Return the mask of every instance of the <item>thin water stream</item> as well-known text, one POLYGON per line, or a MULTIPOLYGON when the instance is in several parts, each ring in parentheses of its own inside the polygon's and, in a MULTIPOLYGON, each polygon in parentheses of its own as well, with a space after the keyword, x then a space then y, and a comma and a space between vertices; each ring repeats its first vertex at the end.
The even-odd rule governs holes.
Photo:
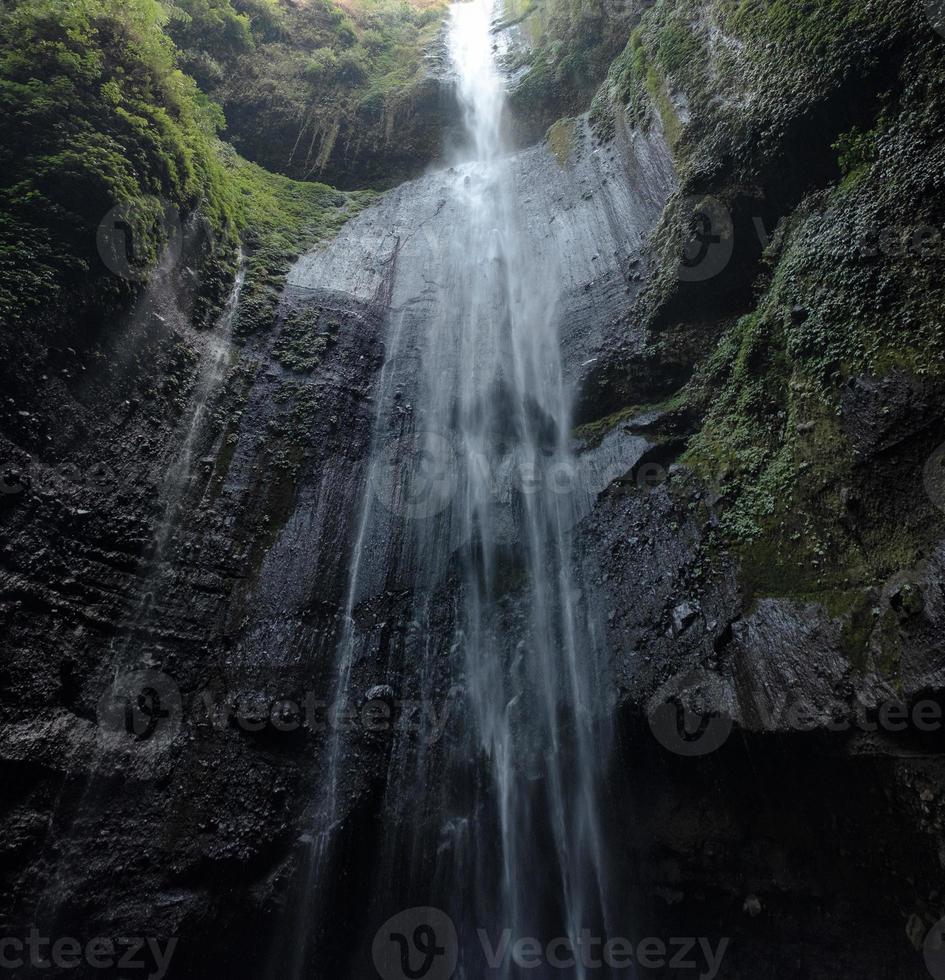
MULTIPOLYGON (((75 835, 75 827, 97 821, 109 803, 116 758, 134 755, 147 772, 149 765, 157 768, 167 757, 168 739, 157 737, 130 741, 124 706, 130 694, 145 696, 148 692, 159 702, 168 695, 166 675, 150 667, 159 644, 150 633, 159 625, 162 592, 173 584, 175 570, 169 545, 185 519, 187 498, 194 476, 194 452, 206 428, 207 419, 223 381, 232 355, 231 335, 245 277, 245 265, 241 251, 234 286, 211 334, 206 339, 188 409, 178 427, 173 460, 167 470, 161 488, 161 510, 149 557, 138 585, 138 597, 110 646, 111 687, 99 702, 99 722, 84 785, 70 807, 72 813, 49 839, 48 845, 59 851, 54 873, 46 884, 37 907, 37 921, 55 924, 67 881, 81 879, 81 869, 88 858, 81 848, 85 835, 75 835)), ((140 320, 169 313, 177 300, 172 284, 173 256, 169 254, 155 273, 132 315, 140 320)))

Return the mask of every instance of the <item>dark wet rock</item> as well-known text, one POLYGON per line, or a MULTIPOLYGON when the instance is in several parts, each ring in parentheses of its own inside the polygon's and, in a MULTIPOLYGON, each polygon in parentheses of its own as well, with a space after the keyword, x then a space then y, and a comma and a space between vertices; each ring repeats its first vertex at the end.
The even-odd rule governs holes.
MULTIPOLYGON (((634 826, 626 831, 632 873, 647 891, 639 915, 655 935, 687 927, 731 936, 726 977, 782 976, 790 963, 810 962, 810 976, 828 978, 835 966, 834 952, 820 964, 822 942, 841 951, 851 975, 867 974, 878 956, 885 957, 888 978, 918 975, 914 952, 904 939, 909 909, 922 908, 922 930, 932 925, 938 906, 936 872, 945 808, 930 789, 945 778, 942 750, 943 674, 931 646, 945 636, 945 542, 919 564, 864 595, 848 612, 838 612, 812 599, 744 596, 738 557, 705 547, 712 525, 713 500, 683 468, 673 466, 655 489, 615 483, 581 524, 582 545, 600 570, 598 585, 619 684, 621 730, 626 748, 618 764, 622 812, 634 812, 634 826), (671 751, 652 728, 655 707, 669 704, 690 712, 691 735, 712 731, 713 718, 723 727, 705 757, 671 751), (870 884, 879 875, 887 881, 887 892, 878 903, 870 884), (873 843, 868 856, 853 842, 869 839, 873 843), (766 937, 773 928, 779 937, 774 953, 766 937)), ((652 432, 654 413, 620 424, 631 431, 652 432)))
POLYGON ((681 633, 693 625, 699 615, 699 607, 697 603, 688 602, 684 602, 673 609, 673 622, 677 633, 681 633))
POLYGON ((383 95, 366 98, 356 109, 338 114, 336 130, 312 131, 312 121, 280 113, 277 105, 225 104, 231 135, 242 153, 271 170, 301 179, 317 179, 343 189, 359 189, 366 186, 385 187, 414 178, 442 159, 458 115, 453 84, 440 63, 442 51, 432 51, 426 75, 389 105, 383 95))
POLYGON ((904 621, 920 614, 924 607, 924 601, 921 590, 914 584, 907 582, 896 589, 889 599, 890 604, 900 618, 904 621))
MULTIPOLYGON (((390 310, 421 325, 434 288, 424 277, 453 222, 441 175, 433 173, 390 193, 294 268, 272 330, 228 351, 227 371, 189 455, 196 464, 176 488, 167 479, 179 461, 189 405, 209 347, 172 295, 128 323, 78 324, 48 342, 38 333, 3 337, 0 488, 0 515, 0 770, 4 783, 0 918, 6 927, 44 921, 54 897, 63 923, 112 930, 182 936, 179 976, 259 976, 260 950, 295 897, 326 749, 325 726, 306 725, 309 701, 330 691, 361 501, 390 310), (103 734, 100 709, 117 664, 170 677, 182 701, 179 722, 167 741, 144 744, 122 729, 103 734), (235 718, 247 693, 249 732, 235 718)), ((516 188, 529 199, 531 245, 538 254, 565 254, 561 323, 567 381, 578 393, 578 423, 624 411, 626 417, 580 435, 579 551, 588 561, 616 678, 620 747, 610 787, 628 857, 623 879, 642 892, 640 935, 734 935, 725 977, 909 977, 922 969, 912 947, 937 917, 945 824, 941 741, 922 732, 867 731, 890 699, 940 702, 945 686, 945 551, 940 545, 883 583, 799 596, 748 589, 738 555, 717 543, 718 503, 679 462, 705 406, 653 408, 631 418, 626 406, 675 394, 728 320, 749 310, 761 249, 752 219, 776 217, 836 170, 832 137, 812 148, 790 139, 789 167, 775 138, 737 147, 739 167, 764 159, 744 188, 723 190, 739 249, 726 274, 702 287, 651 281, 660 271, 658 224, 678 178, 660 127, 619 129, 613 142, 599 145, 578 119, 565 154, 534 146, 514 160, 516 188), (650 730, 652 711, 670 692, 680 708, 730 721, 732 736, 702 762, 666 751, 650 730)), ((369 541, 352 626, 369 638, 370 655, 352 665, 351 688, 369 702, 399 698, 450 697, 446 670, 420 683, 403 660, 418 627, 408 619, 408 583, 389 580, 383 548, 369 541)), ((346 865, 330 869, 332 917, 361 923, 380 811, 397 813, 397 799, 382 799, 389 774, 389 740, 356 731, 341 786, 346 865)), ((896 373, 855 378, 842 392, 842 425, 862 459, 890 455, 943 419, 941 386, 896 373)), ((871 485, 848 478, 830 507, 858 530, 889 486, 884 470, 871 485)), ((402 133, 404 173, 427 158, 439 94, 433 90, 414 128, 402 133)), ((435 642, 452 631, 450 566, 429 570, 435 642)), ((329 166, 390 169, 390 149, 342 139, 329 166)), ((513 598, 521 575, 511 502, 507 543, 499 561, 503 594, 513 598)), ((808 324, 819 310, 787 300, 777 308, 786 324, 808 324)), ((707 184, 720 161, 707 154, 696 175, 707 184)), ((818 427, 807 414, 797 417, 797 434, 813 437, 818 427)), ((790 115, 790 133, 812 123, 801 111, 790 115)), ((828 130, 819 107, 812 125, 828 130)))
POLYGON ((796 305, 791 310, 791 318, 795 323, 800 324, 806 322, 809 317, 809 311, 805 306, 796 305))
POLYGON ((381 701, 388 703, 392 703, 395 697, 395 693, 393 687, 386 685, 376 685, 368 690, 363 697, 366 702, 381 701))
POLYGON ((889 376, 879 378, 862 375, 849 380, 842 391, 842 424, 856 452, 862 457, 869 457, 890 451, 918 433, 941 421, 945 415, 945 388, 939 383, 896 373, 889 376))
MULTIPOLYGON (((332 636, 344 582, 351 506, 370 436, 370 390, 380 359, 376 309, 325 291, 286 295, 283 310, 336 310, 341 336, 303 378, 288 378, 272 352, 279 331, 227 351, 225 371, 188 443, 196 393, 214 356, 210 333, 192 329, 172 276, 152 286, 130 317, 98 326, 65 324, 57 345, 87 369, 67 378, 50 370, 39 385, 37 368, 62 355, 34 334, 4 335, 3 380, 16 405, 0 412, 0 447, 23 492, 0 496, 0 613, 3 633, 0 744, 7 850, 0 887, 0 913, 6 930, 49 921, 53 911, 79 935, 87 932, 86 903, 94 894, 103 933, 119 935, 130 921, 164 935, 196 936, 205 913, 205 881, 228 879, 259 890, 256 921, 267 901, 266 871, 285 861, 311 790, 312 752, 291 702, 302 706, 332 636), (142 740, 106 726, 101 707, 117 671, 144 671, 174 709, 153 737, 142 740), (226 691, 256 691, 261 702, 238 724, 239 698, 226 691), (319 494, 327 472, 336 474, 331 494, 319 494), (62 827, 48 825, 56 806, 67 816, 62 827), (347 424, 340 432, 332 419, 343 413, 347 424), (258 587, 264 577, 273 582, 271 594, 258 587), (325 530, 320 549, 312 528, 325 530)), ((222 916, 231 924, 242 914, 234 906, 222 916)))

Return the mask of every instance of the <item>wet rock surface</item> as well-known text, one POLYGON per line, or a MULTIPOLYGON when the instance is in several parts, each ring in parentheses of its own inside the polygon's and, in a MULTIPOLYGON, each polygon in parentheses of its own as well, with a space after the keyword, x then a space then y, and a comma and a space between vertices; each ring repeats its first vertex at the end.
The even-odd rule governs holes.
POLYGON ((344 580, 351 507, 370 434, 370 389, 380 362, 379 309, 326 291, 287 292, 272 332, 240 349, 219 332, 192 330, 174 269, 148 289, 129 317, 59 336, 5 337, 3 454, 10 476, 3 498, 0 588, 3 634, 0 746, 4 780, 3 821, 8 830, 0 911, 5 931, 24 934, 31 924, 75 935, 145 933, 196 937, 205 926, 263 914, 273 882, 298 833, 298 813, 313 766, 313 734, 271 708, 280 699, 304 700, 325 668, 344 580), (296 311, 311 312, 330 341, 326 355, 292 371, 275 354, 296 311), (131 733, 109 703, 114 676, 129 675, 157 697, 137 715, 131 733), (205 381, 223 344, 223 376, 209 390, 205 381), (222 898, 239 881, 238 899, 222 898))
POLYGON ((867 625, 814 601, 745 595, 737 557, 717 556, 707 564, 705 541, 714 524, 713 499, 683 468, 672 467, 657 481, 634 480, 630 472, 607 489, 581 525, 581 549, 595 565, 617 681, 622 738, 613 781, 619 825, 627 828, 627 879, 642 884, 640 919, 653 935, 681 933, 731 937, 724 976, 833 976, 839 962, 850 976, 919 977, 927 975, 921 953, 907 935, 910 921, 922 939, 937 917, 945 755, 941 661, 945 545, 868 595, 867 625), (884 654, 893 635, 901 655, 893 666, 884 654))
MULTIPOLYGON (((64 327, 58 336, 6 338, 1 601, 5 642, 0 677, 0 754, 6 786, 0 918, 13 935, 37 923, 81 933, 181 936, 175 976, 258 975, 258 963, 271 955, 293 888, 330 718, 322 701, 334 669, 333 656, 372 434, 374 393, 391 315, 413 303, 422 317, 423 278, 451 221, 434 174, 397 189, 349 224, 335 242, 299 262, 289 277, 275 325, 238 347, 218 331, 193 331, 176 267, 147 290, 134 312, 90 331, 64 327), (113 684, 116 674, 140 684, 128 715, 113 684), (208 370, 223 345, 223 375, 208 387, 208 370), (231 935, 226 949, 195 937, 231 935)), ((563 319, 572 383, 579 383, 595 353, 613 339, 618 309, 635 286, 632 262, 673 184, 666 149, 642 136, 628 148, 580 146, 564 167, 544 146, 527 151, 516 160, 516 181, 531 205, 534 248, 562 250, 568 257, 563 319)), ((406 592, 381 577, 358 598, 355 619, 377 634, 378 662, 357 664, 355 684, 369 703, 391 699, 384 662, 400 648, 406 592)), ((381 733, 363 732, 343 785, 351 833, 369 839, 391 741, 381 733)), ((626 434, 598 450, 587 471, 596 490, 632 464, 644 440, 626 434)), ((406 679, 393 700, 425 694, 406 679)), ((356 909, 355 895, 341 889, 335 903, 356 909)))
POLYGON ((240 79, 234 79, 232 97, 222 99, 228 123, 228 136, 241 152, 267 168, 303 180, 319 180, 347 190, 368 187, 386 188, 417 176, 444 159, 444 147, 450 145, 457 128, 458 107, 446 47, 446 35, 444 30, 424 54, 422 69, 413 83, 391 93, 374 92, 355 104, 337 106, 334 114, 315 112, 300 115, 295 106, 283 105, 270 94, 262 97, 248 78, 248 91, 244 91, 240 79))
MULTIPOLYGON (((305 837, 330 723, 321 699, 328 688, 373 431, 375 393, 393 315, 422 316, 435 257, 452 219, 436 172, 394 190, 292 270, 273 329, 230 351, 202 423, 192 432, 193 406, 213 335, 192 330, 175 288, 160 283, 128 320, 51 337, 4 338, 0 506, 0 768, 6 788, 0 808, 0 924, 14 934, 42 922, 79 935, 152 934, 182 938, 173 976, 259 976, 261 961, 280 962, 281 924, 296 898, 305 837), (134 731, 102 723, 114 674, 144 671, 168 718, 142 709, 134 731)), ((918 564, 864 590, 856 609, 833 610, 828 597, 759 595, 747 587, 739 556, 711 546, 718 499, 677 461, 699 412, 663 406, 580 434, 580 463, 594 505, 578 524, 579 549, 591 568, 613 662, 621 743, 612 778, 614 819, 628 851, 621 873, 639 896, 639 934, 730 936, 726 977, 920 977, 926 975, 916 943, 940 914, 941 843, 945 824, 940 732, 886 730, 876 723, 885 704, 942 704, 945 550, 932 547, 918 564), (667 703, 731 725, 714 752, 692 757, 667 747, 651 726, 656 707, 667 703)), ((577 393, 579 422, 596 421, 632 400, 664 397, 685 379, 712 329, 679 330, 678 359, 652 358, 649 329, 630 312, 656 261, 647 240, 676 184, 671 158, 659 131, 623 130, 600 146, 580 120, 564 159, 542 146, 522 152, 515 164, 517 188, 530 207, 533 248, 567 256, 560 326, 568 381, 577 393)), ((390 760, 390 737, 363 729, 343 779, 348 866, 331 870, 337 887, 326 898, 337 921, 363 922, 362 884, 370 879, 390 760)), ((927 438, 941 422, 941 390, 923 381, 862 376, 843 391, 841 424, 867 462, 927 438)), ((383 555, 373 555, 353 617, 374 638, 375 657, 355 664, 353 685, 366 703, 390 705, 426 693, 397 657, 408 647, 410 582, 385 580, 383 555)), ((450 633, 451 568, 429 583, 443 637, 450 633)), ((339 936, 332 966, 344 970, 346 951, 339 936)), ((445 672, 432 679, 437 696, 446 700, 445 672)))

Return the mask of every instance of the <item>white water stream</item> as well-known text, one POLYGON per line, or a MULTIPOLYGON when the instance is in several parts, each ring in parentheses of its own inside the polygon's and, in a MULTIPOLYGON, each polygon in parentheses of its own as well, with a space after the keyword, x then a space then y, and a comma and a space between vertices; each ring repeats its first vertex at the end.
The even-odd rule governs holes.
MULTIPOLYGON (((559 353, 559 301, 564 272, 547 254, 536 262, 527 228, 530 218, 515 190, 503 128, 506 90, 493 48, 493 0, 471 0, 452 6, 449 44, 467 136, 446 176, 447 201, 457 219, 432 243, 423 301, 391 310, 379 391, 375 446, 354 549, 338 659, 337 702, 357 699, 353 678, 359 664, 378 655, 357 624, 359 604, 377 592, 379 582, 410 584, 410 632, 401 661, 388 668, 392 684, 414 676, 421 697, 430 697, 444 649, 463 712, 458 736, 418 747, 395 746, 390 765, 376 907, 392 914, 406 901, 446 908, 459 932, 458 976, 477 979, 485 974, 479 932, 578 940, 583 930, 604 936, 608 911, 600 795, 609 754, 609 684, 569 533, 588 496, 570 452, 571 408, 559 353), (449 636, 439 635, 448 602, 449 636), (440 588, 445 577, 452 581, 449 600, 440 588)), ((336 728, 330 746, 308 870, 308 900, 297 910, 295 975, 307 976, 304 931, 330 872, 334 841, 344 814, 343 784, 352 764, 345 736, 336 728)), ((517 976, 515 964, 508 958, 495 976, 517 976)), ((588 974, 578 958, 570 975, 581 979, 588 974)), ((442 685, 433 712, 445 711, 442 685)))

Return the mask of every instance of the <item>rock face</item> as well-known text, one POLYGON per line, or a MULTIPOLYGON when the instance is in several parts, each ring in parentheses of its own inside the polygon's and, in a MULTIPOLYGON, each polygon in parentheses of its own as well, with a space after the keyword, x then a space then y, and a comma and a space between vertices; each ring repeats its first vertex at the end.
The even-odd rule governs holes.
MULTIPOLYGON (((205 334, 192 330, 187 315, 186 254, 150 287, 133 313, 99 337, 62 336, 61 347, 9 343, 3 509, 3 607, 5 636, 0 751, 6 781, 3 922, 15 934, 38 922, 76 933, 178 935, 175 976, 257 975, 261 957, 279 958, 280 932, 330 726, 322 700, 330 679, 373 426, 373 401, 392 313, 413 304, 422 317, 424 277, 452 220, 433 174, 392 192, 348 224, 332 244, 302 259, 290 273, 275 328, 237 348, 222 324, 205 334)), ((564 161, 540 145, 515 159, 516 184, 528 205, 534 250, 556 249, 567 258, 562 321, 571 384, 580 385, 601 349, 613 344, 620 309, 639 286, 638 255, 673 186, 672 166, 662 140, 639 135, 621 144, 593 147, 582 122, 564 161)), ((381 736, 367 736, 343 785, 349 830, 367 858, 390 744, 381 736)), ((403 583, 386 582, 378 555, 354 615, 380 637, 403 628, 403 583)), ((588 484, 600 491, 633 461, 644 440, 616 433, 587 456, 588 484)), ((401 697, 366 664, 357 680, 368 704, 401 697)), ((357 866, 344 869, 332 907, 358 915, 357 866)))
POLYGON ((250 104, 229 105, 227 111, 235 143, 241 151, 264 166, 300 179, 319 180, 341 188, 386 187, 414 177, 442 158, 444 147, 457 114, 452 81, 441 73, 431 71, 393 104, 366 102, 349 115, 341 115, 323 129, 310 119, 272 117, 272 106, 264 106, 271 124, 261 132, 256 121, 257 107, 250 104))
POLYGON ((604 491, 582 525, 581 548, 599 570, 598 589, 608 614, 608 647, 614 653, 623 736, 613 778, 616 833, 624 836, 627 878, 638 892, 640 928, 648 934, 726 935, 732 940, 723 975, 737 977, 801 975, 828 978, 839 961, 849 976, 921 977, 925 968, 917 949, 935 916, 941 847, 943 765, 941 642, 945 629, 943 547, 865 596, 866 621, 812 601, 746 596, 737 561, 722 558, 707 566, 705 544, 713 524, 713 499, 684 469, 670 465, 658 480, 643 481, 634 467, 604 491), (901 653, 894 674, 883 652, 893 642, 901 653), (908 940, 910 923, 920 935, 908 940))
MULTIPOLYGON (((313 765, 311 738, 305 738, 284 699, 304 704, 313 727, 322 724, 318 706, 305 702, 327 666, 339 596, 343 593, 352 508, 372 417, 369 396, 380 358, 381 305, 323 291, 286 291, 275 331, 239 349, 231 345, 224 324, 203 335, 188 326, 186 255, 151 286, 129 318, 109 324, 108 334, 55 337, 46 350, 7 338, 5 444, 8 493, 3 496, 2 606, 4 621, 2 758, 6 784, 3 924, 16 934, 33 924, 69 935, 152 933, 196 936, 212 921, 233 924, 247 909, 255 921, 263 917, 274 877, 299 831, 297 820, 313 765), (288 370, 280 359, 281 342, 302 314, 312 331, 305 370, 288 370), (220 919, 205 888, 212 878, 226 908, 220 919), (235 903, 221 897, 239 880, 235 903), (132 679, 113 689, 115 675, 132 679)), ((191 959, 217 956, 195 942, 175 968, 187 976, 191 959)))
MULTIPOLYGON (((97 329, 78 323, 54 335, 3 336, 0 483, 0 771, 6 787, 0 807, 0 927, 19 936, 35 924, 55 935, 179 937, 172 977, 259 977, 267 963, 290 969, 311 813, 333 728, 326 707, 371 446, 377 392, 394 314, 422 318, 434 258, 453 220, 436 172, 394 190, 292 269, 273 329, 237 347, 222 324, 205 333, 190 326, 187 254, 153 284, 132 314, 97 329)), ((688 289, 667 280, 661 248, 676 249, 678 175, 661 126, 632 127, 618 114, 612 140, 596 142, 583 118, 514 160, 518 193, 528 203, 533 250, 566 258, 560 326, 567 378, 576 393, 579 455, 593 500, 576 530, 596 587, 612 658, 620 739, 612 776, 611 840, 621 843, 615 869, 636 904, 635 935, 730 937, 724 977, 923 977, 922 938, 939 917, 945 807, 941 715, 945 685, 945 550, 932 523, 918 554, 867 534, 892 512, 905 529, 942 501, 940 384, 908 372, 857 372, 842 388, 834 417, 857 455, 848 473, 811 486, 874 565, 837 589, 791 570, 780 549, 727 549, 718 543, 732 488, 681 465, 682 453, 712 406, 698 400, 639 407, 677 393, 733 316, 747 311, 761 249, 754 238, 720 280, 688 289)), ((372 875, 392 755, 386 733, 361 731, 341 785, 346 862, 324 876, 332 882, 308 926, 321 932, 324 975, 358 977, 345 935, 369 930, 362 886, 372 875)), ((412 627, 405 613, 411 582, 387 579, 383 554, 371 553, 354 617, 376 639, 377 659, 355 666, 356 710, 387 711, 412 692, 382 671, 412 627)), ((746 182, 728 201, 736 230, 749 227, 757 191, 746 182)), ((817 306, 776 300, 783 322, 799 330, 819 316, 817 306)), ((441 635, 450 631, 450 568, 440 569, 435 591, 441 635)), ((780 359, 759 343, 738 354, 766 379, 780 359)), ((790 437, 821 438, 823 418, 794 413, 790 437)), ((701 193, 722 166, 708 154, 694 180, 701 193)))
POLYGON ((243 154, 269 169, 300 179, 324 181, 338 188, 390 187, 415 177, 444 158, 444 150, 454 142, 458 109, 446 46, 445 28, 426 50, 418 77, 409 85, 375 93, 357 102, 342 88, 334 90, 326 101, 324 93, 311 92, 309 107, 281 101, 251 77, 230 79, 230 90, 221 96, 228 123, 227 135, 243 154))

